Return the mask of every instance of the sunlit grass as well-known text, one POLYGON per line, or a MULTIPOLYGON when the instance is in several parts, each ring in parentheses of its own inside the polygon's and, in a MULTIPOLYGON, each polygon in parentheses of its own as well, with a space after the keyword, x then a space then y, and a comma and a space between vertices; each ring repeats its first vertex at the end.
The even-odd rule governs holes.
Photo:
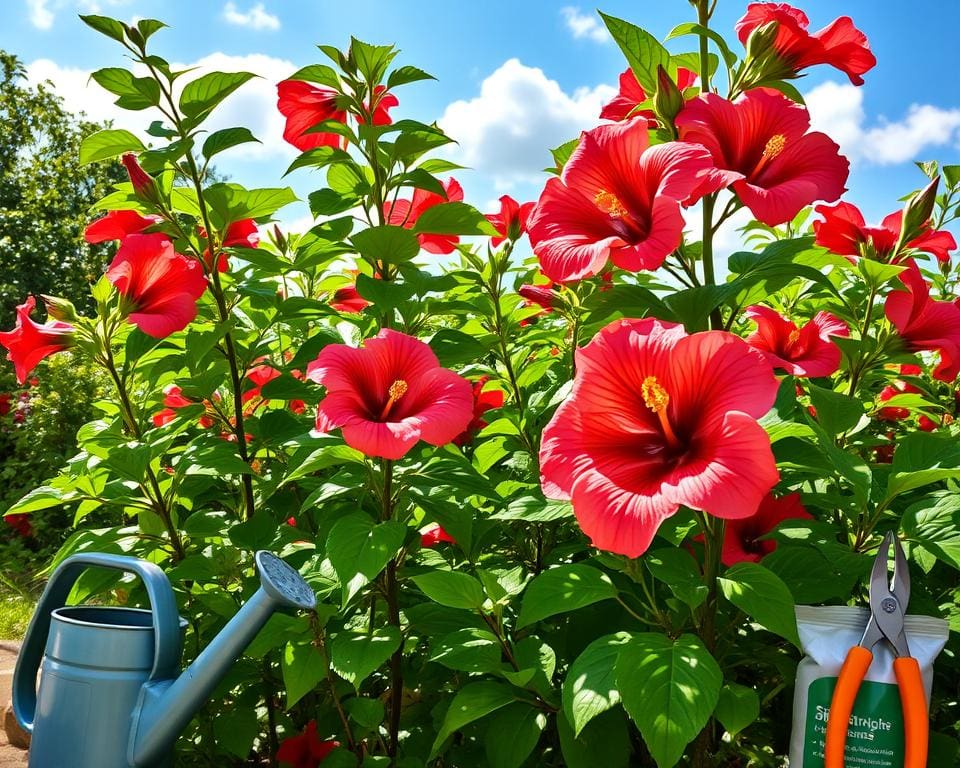
POLYGON ((35 606, 33 601, 22 595, 0 591, 0 640, 22 640, 35 606))

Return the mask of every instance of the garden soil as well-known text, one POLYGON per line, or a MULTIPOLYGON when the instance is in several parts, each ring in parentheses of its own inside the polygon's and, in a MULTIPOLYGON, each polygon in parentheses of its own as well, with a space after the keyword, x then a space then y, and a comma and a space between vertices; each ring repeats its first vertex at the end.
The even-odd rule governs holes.
MULTIPOLYGON (((0 714, 11 698, 11 686, 16 658, 16 653, 5 647, 0 647, 0 714)), ((27 765, 27 751, 9 745, 6 734, 0 726, 0 768, 22 768, 27 765)))

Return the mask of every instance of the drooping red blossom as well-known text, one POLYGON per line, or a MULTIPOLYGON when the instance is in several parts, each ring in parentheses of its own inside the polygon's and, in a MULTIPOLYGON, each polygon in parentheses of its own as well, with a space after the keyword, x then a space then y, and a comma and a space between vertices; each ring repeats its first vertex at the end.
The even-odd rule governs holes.
POLYGON ((484 390, 485 385, 489 380, 489 376, 482 376, 473 382, 472 388, 473 400, 473 417, 463 432, 456 436, 452 441, 457 445, 462 447, 470 443, 473 439, 488 423, 483 417, 487 411, 503 407, 504 401, 504 392, 498 389, 484 390))
POLYGON ((360 313, 364 309, 372 304, 357 293, 358 292, 354 284, 337 289, 334 293, 329 303, 332 308, 340 312, 347 313, 360 313))
MULTIPOLYGON (((251 219, 242 219, 229 224, 224 234, 220 248, 242 247, 254 249, 259 246, 260 236, 255 221, 251 219)), ((227 255, 218 249, 217 270, 222 273, 228 271, 229 265, 227 255)), ((204 249, 204 260, 208 269, 212 269, 212 259, 209 247, 204 249)), ((202 226, 197 229, 202 243, 207 241, 206 229, 202 226)))
POLYGON ((436 356, 428 345, 408 335, 384 328, 377 336, 366 340, 360 349, 338 344, 327 345, 307 368, 307 379, 326 386, 327 394, 318 407, 316 430, 322 434, 341 427, 345 443, 369 456, 395 460, 401 458, 421 439, 433 445, 443 445, 450 442, 465 429, 473 417, 473 397, 470 383, 455 373, 440 366, 436 356))
POLYGON ((723 518, 734 519, 752 515, 779 478, 767 433, 756 421, 773 405, 778 385, 771 367, 762 354, 731 333, 714 331, 688 335, 682 326, 649 318, 613 321, 577 352, 577 369, 572 392, 546 427, 540 452, 541 484, 547 498, 570 499, 579 524, 596 547, 635 558, 647 549, 661 523, 682 505, 723 518))
POLYGON ((784 3, 757 2, 749 4, 745 14, 736 24, 735 29, 741 42, 746 45, 749 37, 754 30, 772 22, 778 25, 772 47, 784 68, 774 74, 779 79, 796 76, 802 69, 819 64, 828 64, 847 74, 851 83, 858 86, 864 83, 862 75, 875 66, 877 60, 871 51, 866 37, 847 16, 839 17, 822 29, 813 33, 808 32, 809 19, 802 11, 784 3))
POLYGON ((791 493, 779 498, 770 493, 765 496, 752 516, 726 521, 721 558, 724 565, 731 566, 739 562, 757 562, 777 548, 777 541, 762 538, 770 533, 783 521, 791 519, 814 519, 803 507, 799 493, 791 493))
POLYGON ((7 349, 7 360, 13 362, 18 382, 22 385, 26 382, 30 373, 40 361, 51 355, 69 348, 73 345, 75 338, 75 328, 68 323, 56 320, 41 324, 31 319, 30 315, 37 304, 33 296, 29 296, 16 308, 17 318, 15 327, 9 331, 0 332, 0 344, 7 349))
POLYGON ((546 310, 556 309, 560 304, 560 297, 554 289, 556 284, 551 281, 544 285, 539 285, 523 284, 518 290, 518 294, 525 299, 525 303, 529 306, 537 305, 546 310))
MULTIPOLYGON (((889 261, 901 254, 893 254, 900 237, 902 226, 902 211, 897 211, 886 216, 879 226, 867 226, 860 210, 850 203, 841 202, 834 205, 817 205, 814 210, 824 218, 813 222, 816 244, 826 248, 836 254, 847 256, 852 262, 861 257, 889 261)), ((953 235, 945 230, 933 230, 928 224, 920 235, 904 244, 906 248, 931 254, 941 261, 949 260, 949 251, 956 249, 957 245, 953 235)))
POLYGON ((281 763, 287 764, 292 768, 317 768, 340 743, 335 741, 321 740, 317 734, 317 724, 315 720, 310 720, 301 734, 283 740, 280 744, 275 758, 281 763))
POLYGON ((922 431, 930 432, 934 431, 942 425, 940 423, 923 414, 918 417, 917 427, 922 431))
POLYGON ((158 193, 155 180, 139 165, 135 154, 129 152, 122 155, 121 160, 128 173, 135 194, 141 198, 152 202, 156 202, 158 198, 158 193))
POLYGON ((162 220, 161 216, 151 215, 143 216, 132 210, 113 210, 90 224, 85 228, 84 236, 87 243, 94 244, 114 240, 121 240, 129 234, 138 234, 162 220))
POLYGON ((437 523, 432 523, 420 530, 421 538, 421 548, 431 548, 436 546, 441 543, 451 543, 455 544, 456 540, 449 534, 437 523))
POLYGON ((960 307, 950 301, 937 301, 930 298, 928 286, 915 262, 907 261, 907 268, 898 276, 907 290, 889 292, 885 304, 885 316, 895 327, 899 336, 911 351, 938 351, 941 359, 933 372, 934 378, 944 381, 953 381, 960 372, 960 307))
POLYGON ((499 213, 486 214, 486 218, 492 223, 499 233, 499 236, 491 238, 491 246, 496 248, 506 239, 513 241, 519 240, 522 235, 527 232, 528 220, 536 205, 533 201, 521 204, 509 195, 502 195, 500 199, 501 208, 499 213))
POLYGON ((754 305, 746 309, 745 316, 757 323, 757 330, 746 339, 747 343, 763 352, 773 367, 781 369, 794 376, 815 378, 830 375, 838 370, 841 359, 841 349, 831 340, 832 336, 849 336, 849 329, 843 321, 827 312, 820 312, 799 329, 795 324, 769 307, 754 305))
POLYGON ((33 534, 32 525, 28 514, 13 514, 4 516, 4 521, 18 536, 25 538, 30 538, 33 534))
MULTIPOLYGON (((887 402, 897 395, 908 394, 921 394, 921 390, 917 387, 907 382, 900 380, 895 380, 894 382, 884 387, 878 395, 878 401, 882 403, 887 402)), ((888 421, 898 421, 906 418, 911 414, 908 408, 896 406, 885 406, 877 411, 878 418, 888 421)))
MULTIPOLYGON (((164 395, 163 403, 165 408, 152 415, 153 426, 160 427, 169 423, 177 416, 176 409, 197 404, 197 402, 183 395, 182 390, 179 386, 171 384, 166 386, 163 391, 164 395)), ((198 425, 202 428, 206 429, 213 426, 215 412, 212 406, 208 401, 203 401, 207 411, 198 418, 198 425)), ((214 400, 220 400, 219 395, 214 392, 214 400)))
MULTIPOLYGON (((617 95, 603 107, 599 116, 603 119, 619 121, 635 116, 639 116, 646 119, 650 128, 657 128, 656 115, 652 109, 635 111, 638 106, 652 96, 647 94, 638 81, 632 69, 628 68, 619 75, 619 90, 617 95)), ((697 74, 680 66, 677 71, 677 86, 681 92, 690 87, 696 82, 697 74)))
MULTIPOLYGON (((399 106, 399 101, 396 95, 387 91, 386 85, 379 85, 374 88, 374 101, 376 105, 373 111, 373 124, 376 126, 384 126, 392 124, 392 119, 389 113, 389 109, 399 106)), ((366 122, 362 115, 357 115, 358 122, 362 124, 366 122)), ((369 104, 367 104, 367 109, 369 109, 369 104)))
POLYGON ((124 239, 106 273, 107 277, 129 304, 129 320, 143 332, 155 338, 163 338, 186 327, 197 314, 197 301, 208 285, 200 263, 176 253, 170 240, 163 234, 132 234, 124 239))
POLYGON ((308 133, 309 129, 329 119, 346 124, 347 112, 337 105, 338 93, 328 88, 319 87, 307 82, 289 79, 280 82, 277 87, 278 93, 278 109, 286 119, 283 139, 301 151, 305 151, 322 146, 341 148, 345 147, 345 139, 336 133, 308 133))
POLYGON ((681 140, 706 147, 727 183, 758 220, 772 227, 790 221, 804 207, 818 200, 830 202, 838 199, 844 191, 850 163, 840 155, 838 145, 822 132, 809 132, 810 118, 806 107, 794 102, 780 92, 765 88, 755 88, 745 92, 732 102, 712 93, 703 94, 687 102, 675 121, 681 140))
MULTIPOLYGON (((412 229, 422 214, 427 210, 437 205, 449 202, 462 202, 464 198, 463 189, 457 180, 452 177, 442 183, 446 196, 420 189, 415 189, 411 200, 401 199, 393 203, 387 202, 384 206, 388 224, 412 229)), ((436 254, 451 254, 459 242, 459 237, 455 235, 422 233, 417 236, 422 250, 436 254)))
POLYGON ((559 177, 550 178, 529 221, 528 234, 544 274, 556 282, 576 281, 602 272, 609 259, 617 266, 632 271, 656 269, 680 243, 684 224, 680 203, 693 202, 692 195, 698 188, 700 196, 726 183, 713 169, 713 161, 703 147, 674 141, 650 147, 646 121, 639 117, 618 123, 602 125, 584 133, 559 177))

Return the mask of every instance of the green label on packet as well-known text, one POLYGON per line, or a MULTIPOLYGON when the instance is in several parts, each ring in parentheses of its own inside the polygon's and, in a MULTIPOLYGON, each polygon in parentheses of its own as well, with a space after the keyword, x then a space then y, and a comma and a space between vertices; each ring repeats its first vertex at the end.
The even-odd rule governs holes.
MULTIPOLYGON (((899 690, 895 684, 864 681, 859 690, 849 725, 845 753, 845 767, 850 768, 902 768, 904 759, 903 721, 899 690)), ((815 680, 809 685, 803 758, 803 765, 791 768, 823 768, 826 726, 837 677, 827 677, 815 680)))

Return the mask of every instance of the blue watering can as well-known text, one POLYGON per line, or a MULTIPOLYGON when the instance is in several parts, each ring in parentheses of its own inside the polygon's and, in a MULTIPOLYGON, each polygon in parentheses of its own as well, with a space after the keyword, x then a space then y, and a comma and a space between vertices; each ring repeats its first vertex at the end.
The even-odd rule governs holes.
POLYGON ((13 709, 22 728, 33 733, 28 768, 161 768, 170 764, 176 738, 240 654, 277 608, 313 610, 317 597, 297 571, 272 554, 261 550, 255 557, 262 586, 184 672, 179 670, 184 622, 178 615, 174 594, 166 576, 157 565, 132 557, 93 553, 70 556, 57 568, 47 585, 31 621, 16 666, 13 683, 13 709), (138 575, 146 587, 152 610, 84 605, 65 607, 65 601, 79 575, 89 566, 116 569, 138 575), (37 671, 41 672, 37 690, 37 671))

